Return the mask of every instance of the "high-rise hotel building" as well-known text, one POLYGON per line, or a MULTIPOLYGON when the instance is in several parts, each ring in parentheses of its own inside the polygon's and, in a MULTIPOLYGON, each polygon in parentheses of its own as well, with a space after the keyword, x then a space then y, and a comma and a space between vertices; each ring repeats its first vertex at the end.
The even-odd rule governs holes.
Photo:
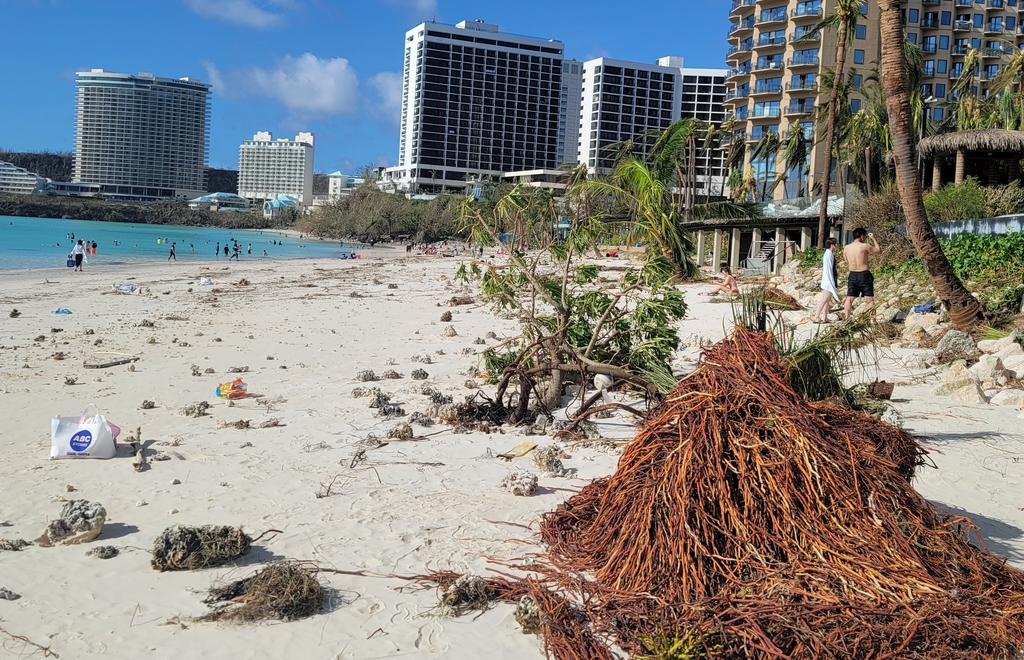
MULTIPOLYGON (((584 73, 578 162, 585 163, 592 172, 607 173, 615 166, 617 146, 627 142, 634 142, 634 153, 643 152, 643 145, 650 141, 650 136, 666 129, 682 118, 696 118, 717 126, 725 119, 726 69, 686 69, 682 57, 664 57, 651 64, 603 58, 587 61, 584 65, 584 73)), ((697 163, 698 194, 720 194, 724 175, 721 150, 712 147, 697 163)))
POLYGON ((463 21, 454 26, 430 22, 420 24, 405 34, 403 94, 398 165, 385 169, 380 185, 385 189, 408 192, 466 191, 468 181, 500 176, 506 172, 556 168, 559 163, 559 141, 565 143, 570 126, 567 103, 563 127, 563 42, 501 33, 497 26, 478 21, 463 21))
POLYGON ((281 138, 275 140, 270 132, 257 132, 251 140, 244 141, 239 150, 238 194, 256 206, 284 195, 295 197, 300 205, 309 206, 313 205, 314 153, 314 134, 302 131, 292 140, 281 138))
POLYGON ((210 85, 189 78, 173 79, 156 77, 145 72, 135 76, 95 69, 76 74, 76 113, 73 182, 98 184, 105 198, 133 201, 149 201, 178 198, 190 199, 206 192, 205 169, 208 157, 210 109, 209 104, 210 85))
MULTIPOLYGON (((835 0, 735 0, 731 7, 727 63, 730 67, 727 106, 738 121, 737 138, 751 146, 769 130, 783 137, 794 127, 801 126, 810 139, 814 104, 823 102, 821 79, 826 70, 836 67, 837 43, 835 32, 826 30, 812 40, 805 37, 818 22, 835 12, 835 0)), ((902 4, 906 37, 921 49, 924 62, 923 98, 934 100, 925 107, 930 120, 942 120, 946 111, 941 105, 950 99, 951 86, 964 72, 965 56, 973 49, 979 50, 982 58, 973 92, 980 95, 988 94, 987 83, 992 80, 1022 37, 1021 19, 1024 3, 1013 0, 907 0, 902 4)), ((857 90, 874 70, 880 57, 879 11, 876 2, 865 2, 858 26, 848 43, 846 67, 853 89, 850 96, 851 110, 858 112, 864 100, 857 90)), ((824 145, 818 141, 811 145, 810 176, 805 186, 809 190, 822 179, 824 145)), ((777 169, 772 163, 751 162, 748 148, 747 165, 751 165, 760 180, 777 169)), ((787 190, 776 188, 775 197, 795 196, 796 178, 790 175, 787 190)))

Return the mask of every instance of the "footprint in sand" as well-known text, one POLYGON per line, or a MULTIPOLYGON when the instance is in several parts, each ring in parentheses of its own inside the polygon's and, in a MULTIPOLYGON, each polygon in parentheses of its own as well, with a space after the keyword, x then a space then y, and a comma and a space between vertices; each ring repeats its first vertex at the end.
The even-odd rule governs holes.
POLYGON ((415 611, 415 606, 409 603, 401 602, 396 605, 397 612, 391 617, 390 622, 392 624, 403 622, 418 616, 415 611))
POLYGON ((417 637, 414 644, 418 650, 433 653, 444 653, 449 649, 449 645, 439 642, 438 637, 444 632, 444 628, 436 619, 432 619, 431 621, 418 629, 417 637))

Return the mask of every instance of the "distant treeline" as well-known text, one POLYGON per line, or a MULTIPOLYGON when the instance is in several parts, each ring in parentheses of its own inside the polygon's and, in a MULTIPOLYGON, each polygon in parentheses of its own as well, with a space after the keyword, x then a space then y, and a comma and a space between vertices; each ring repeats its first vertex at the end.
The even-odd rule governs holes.
POLYGON ((420 242, 430 242, 461 236, 457 224, 461 198, 447 195, 441 195, 430 201, 407 199, 404 195, 382 193, 374 184, 368 182, 357 189, 349 196, 332 204, 316 207, 310 215, 303 216, 297 221, 296 229, 321 238, 342 239, 353 239, 363 242, 405 238, 420 242))
POLYGON ((266 219, 260 214, 195 210, 189 208, 186 203, 172 202, 149 204, 128 204, 86 198, 9 194, 0 194, 0 215, 117 222, 190 226, 219 227, 233 229, 264 229, 289 225, 295 217, 266 219))
POLYGON ((73 165, 73 155, 69 152, 50 152, 46 151, 37 153, 25 152, 11 152, 0 149, 0 161, 5 161, 43 177, 57 181, 71 181, 73 165))

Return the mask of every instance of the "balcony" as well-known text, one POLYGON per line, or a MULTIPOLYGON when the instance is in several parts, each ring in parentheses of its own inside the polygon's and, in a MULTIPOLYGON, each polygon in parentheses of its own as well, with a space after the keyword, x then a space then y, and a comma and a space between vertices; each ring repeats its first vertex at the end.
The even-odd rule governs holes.
POLYGON ((937 53, 937 48, 936 43, 932 42, 928 42, 923 44, 919 47, 923 53, 937 53))
POLYGON ((753 30, 754 24, 753 20, 745 19, 741 22, 732 24, 729 30, 729 36, 737 35, 741 32, 744 32, 748 30, 753 30))
POLYGON ((951 54, 956 55, 965 55, 969 52, 970 48, 970 44, 954 44, 951 48, 951 54))
POLYGON ((1003 33, 1003 27, 1002 23, 995 24, 991 23, 986 25, 984 29, 984 35, 995 35, 1003 33))
POLYGON ((784 47, 786 44, 786 40, 784 36, 775 37, 768 35, 761 35, 755 45, 756 48, 784 47))
POLYGON ((922 0, 922 5, 929 6, 936 6, 940 5, 940 0, 922 0))
POLYGON ((823 14, 822 8, 819 6, 808 6, 798 5, 793 12, 792 17, 794 19, 803 19, 807 18, 814 19, 820 19, 823 14))
POLYGON ((761 71, 770 70, 781 71, 783 67, 783 62, 780 58, 779 60, 774 60, 759 62, 753 67, 754 71, 761 71))
POLYGON ((936 16, 927 16, 922 18, 920 22, 920 29, 937 29, 940 27, 938 17, 936 16))
POLYGON ((775 23, 785 23, 788 19, 788 13, 784 11, 779 13, 770 14, 766 17, 761 17, 757 22, 757 26, 767 25, 775 23))
POLYGON ((1004 6, 1004 0, 988 0, 986 3, 986 9, 1002 9, 1004 6))
POLYGON ((969 32, 973 31, 974 27, 971 21, 956 20, 953 24, 953 32, 969 32))
POLYGON ((785 89, 790 92, 808 91, 812 92, 817 90, 816 82, 806 81, 797 81, 795 82, 786 83, 785 89))
POLYGON ((983 58, 1001 58, 1005 54, 1009 53, 998 47, 992 48, 985 48, 981 49, 981 53, 983 58))
POLYGON ((796 56, 789 59, 788 64, 791 67, 818 67, 820 60, 818 56, 796 56))
POLYGON ((752 96, 773 95, 781 94, 782 90, 781 85, 771 85, 767 86, 757 86, 752 92, 752 96))
POLYGON ((792 42, 811 43, 820 41, 820 33, 807 32, 802 34, 792 33, 789 36, 789 41, 792 42))
POLYGON ((809 105, 791 104, 785 108, 784 116, 791 117, 804 116, 812 114, 814 107, 813 105, 809 105))
POLYGON ((973 0, 954 0, 954 7, 960 7, 969 8, 973 7, 973 0))
POLYGON ((762 119, 777 118, 781 116, 780 108, 776 107, 769 107, 765 108, 756 108, 750 112, 750 119, 762 119))
POLYGON ((727 80, 743 76, 747 76, 751 73, 751 69, 748 65, 747 67, 735 68, 729 71, 726 77, 727 80))
POLYGON ((749 98, 750 94, 749 88, 742 90, 731 90, 727 92, 725 101, 728 102, 735 100, 743 100, 749 98))
POLYGON ((730 8, 730 12, 734 12, 743 8, 755 6, 757 0, 734 0, 730 8))
POLYGON ((777 133, 774 131, 765 130, 763 131, 756 131, 751 133, 746 136, 746 142, 757 142, 764 137, 765 134, 770 133, 777 133))

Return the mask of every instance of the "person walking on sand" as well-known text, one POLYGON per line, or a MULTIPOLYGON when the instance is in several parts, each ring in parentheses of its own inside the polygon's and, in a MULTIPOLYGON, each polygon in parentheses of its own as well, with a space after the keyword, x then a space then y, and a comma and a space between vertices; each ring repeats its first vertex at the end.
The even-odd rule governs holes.
POLYGON ((873 308, 874 288, 874 279, 870 269, 870 255, 877 255, 881 253, 880 245, 874 235, 863 228, 856 228, 853 233, 853 241, 844 248, 844 256, 850 271, 848 280, 847 295, 845 302, 845 319, 851 319, 854 299, 860 297, 864 297, 867 311, 873 308), (870 239, 871 244, 866 243, 866 239, 870 239))
POLYGON ((837 274, 834 250, 838 243, 834 238, 828 238, 826 242, 826 249, 824 253, 822 263, 821 294, 818 306, 812 317, 812 323, 831 323, 828 318, 833 299, 839 303, 839 296, 837 290, 837 274))
POLYGON ((172 259, 176 261, 176 242, 172 243, 170 248, 168 260, 172 260, 172 259))
POLYGON ((74 271, 77 272, 84 272, 82 264, 84 259, 85 249, 82 240, 78 240, 74 246, 72 252, 75 264, 74 271))

